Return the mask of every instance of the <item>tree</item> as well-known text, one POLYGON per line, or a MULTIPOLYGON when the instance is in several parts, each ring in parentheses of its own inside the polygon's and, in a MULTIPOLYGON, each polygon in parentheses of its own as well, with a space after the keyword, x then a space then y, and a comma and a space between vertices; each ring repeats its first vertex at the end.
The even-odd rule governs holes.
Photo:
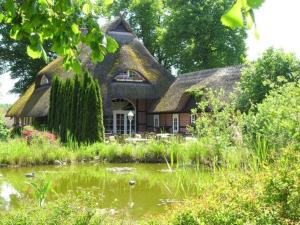
POLYGON ((64 57, 64 64, 66 69, 72 69, 77 73, 81 73, 81 65, 78 57, 81 52, 82 44, 91 48, 91 57, 94 62, 102 61, 105 55, 109 53, 113 53, 118 47, 117 42, 113 39, 104 35, 99 26, 96 15, 100 15, 103 8, 112 1, 102 0, 104 1, 61 0, 57 1, 51 0, 37 0, 31 1, 27 0, 23 1, 19 0, 0 0, 0 22, 9 26, 9 33, 11 38, 19 41, 24 40, 27 44, 27 54, 34 59, 38 58, 42 58, 47 61, 48 57, 45 47, 45 43, 51 43, 51 50, 57 54, 64 57), (100 1, 100 7, 96 6, 100 1))
POLYGON ((246 34, 244 29, 240 29, 232 30, 225 27, 220 23, 220 18, 232 4, 233 0, 203 0, 199 1, 169 0, 116 0, 112 6, 110 15, 116 15, 120 12, 125 12, 126 17, 138 37, 142 39, 145 46, 156 58, 159 62, 169 69, 173 66, 181 72, 188 72, 190 71, 236 64, 242 63, 245 56, 245 42, 246 34))
POLYGON ((56 109, 55 100, 57 96, 58 81, 58 77, 56 76, 55 76, 52 81, 51 86, 50 103, 49 111, 48 116, 48 128, 50 131, 54 131, 55 129, 55 111, 56 109))
POLYGON ((244 62, 246 48, 245 47, 246 32, 242 29, 231 30, 225 27, 219 22, 219 19, 232 2, 231 0, 213 0, 191 1, 178 0, 173 3, 173 1, 170 2, 171 14, 167 19, 167 30, 165 38, 165 47, 167 54, 173 56, 173 64, 181 72, 197 71, 196 70, 240 64, 244 62))
POLYGON ((116 0, 109 9, 107 13, 108 16, 117 16, 121 13, 124 13, 135 33, 143 42, 146 47, 156 58, 164 67, 168 69, 172 66, 171 61, 171 56, 167 55, 164 50, 163 39, 166 29, 165 28, 165 13, 168 7, 165 1, 161 0, 131 0, 127 1, 121 0, 116 0))
POLYGON ((63 80, 58 77, 53 78, 50 100, 50 107, 48 121, 49 129, 55 132, 59 135, 62 142, 65 143, 71 140, 80 143, 91 143, 104 140, 104 132, 103 117, 102 102, 99 84, 98 81, 94 80, 90 74, 86 71, 82 76, 76 75, 74 77, 63 80))
POLYGON ((298 81, 300 78, 300 62, 295 55, 290 53, 286 53, 282 50, 277 50, 270 48, 263 53, 262 57, 255 62, 245 66, 242 72, 241 79, 238 87, 239 91, 237 102, 237 107, 242 111, 247 111, 251 108, 251 104, 255 105, 262 102, 263 100, 271 90, 275 89, 287 83, 292 82, 298 81))
MULTIPOLYGON (((11 79, 16 79, 18 80, 11 91, 15 93, 22 93, 31 85, 40 69, 42 69, 47 63, 42 59, 33 59, 26 54, 26 48, 29 43, 23 40, 17 41, 11 38, 9 34, 10 29, 8 25, 0 24, 0 77, 2 73, 10 72, 11 79)), ((50 51, 50 45, 45 43, 45 50, 48 54, 50 61, 56 56, 50 51)))

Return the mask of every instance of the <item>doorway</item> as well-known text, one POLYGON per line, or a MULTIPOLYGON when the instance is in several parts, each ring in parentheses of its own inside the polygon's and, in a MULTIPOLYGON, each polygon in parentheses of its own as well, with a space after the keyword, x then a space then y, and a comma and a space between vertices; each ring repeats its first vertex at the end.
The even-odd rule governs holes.
POLYGON ((129 134, 131 130, 131 134, 132 133, 136 133, 136 112, 135 108, 133 104, 127 100, 123 99, 114 99, 113 101, 112 99, 113 117, 113 133, 116 134, 129 134), (132 112, 134 116, 131 122, 130 121, 128 117, 129 112, 132 112), (130 128, 130 123, 131 125, 131 129, 130 128))

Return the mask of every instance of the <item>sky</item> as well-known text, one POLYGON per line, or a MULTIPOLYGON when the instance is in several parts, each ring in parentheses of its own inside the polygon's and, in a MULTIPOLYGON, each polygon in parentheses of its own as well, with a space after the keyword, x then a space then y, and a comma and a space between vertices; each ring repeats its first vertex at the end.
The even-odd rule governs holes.
MULTIPOLYGON (((257 26, 260 36, 261 37, 257 40, 252 32, 249 32, 247 40, 247 55, 249 60, 254 60, 258 58, 265 49, 272 46, 276 48, 281 48, 288 52, 294 52, 300 59, 300 28, 299 30, 300 15, 299 11, 300 7, 300 0, 266 0, 262 7, 255 11, 255 15, 257 26)), ((15 81, 10 79, 9 74, 0 75, 0 104, 11 104, 15 102, 18 96, 9 92, 12 88, 15 81)))

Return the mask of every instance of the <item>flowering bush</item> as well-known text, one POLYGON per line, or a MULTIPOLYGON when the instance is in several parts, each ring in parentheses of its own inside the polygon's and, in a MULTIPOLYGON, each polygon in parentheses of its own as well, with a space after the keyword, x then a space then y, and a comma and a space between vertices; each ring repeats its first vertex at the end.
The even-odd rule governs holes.
POLYGON ((41 144, 45 142, 54 143, 56 143, 56 139, 57 141, 55 134, 45 131, 40 131, 36 130, 31 127, 27 126, 28 127, 24 127, 22 132, 22 136, 26 139, 28 144, 36 143, 41 144))

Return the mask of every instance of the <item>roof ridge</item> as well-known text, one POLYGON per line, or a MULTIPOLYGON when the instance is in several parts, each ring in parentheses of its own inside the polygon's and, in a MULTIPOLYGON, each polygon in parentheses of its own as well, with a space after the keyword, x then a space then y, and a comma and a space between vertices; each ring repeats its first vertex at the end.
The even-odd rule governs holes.
POLYGON ((213 68, 206 69, 195 71, 184 73, 178 75, 178 79, 182 77, 197 76, 199 75, 199 73, 203 74, 209 72, 222 70, 227 69, 238 69, 244 66, 243 64, 238 64, 240 65, 232 65, 223 67, 213 68))

